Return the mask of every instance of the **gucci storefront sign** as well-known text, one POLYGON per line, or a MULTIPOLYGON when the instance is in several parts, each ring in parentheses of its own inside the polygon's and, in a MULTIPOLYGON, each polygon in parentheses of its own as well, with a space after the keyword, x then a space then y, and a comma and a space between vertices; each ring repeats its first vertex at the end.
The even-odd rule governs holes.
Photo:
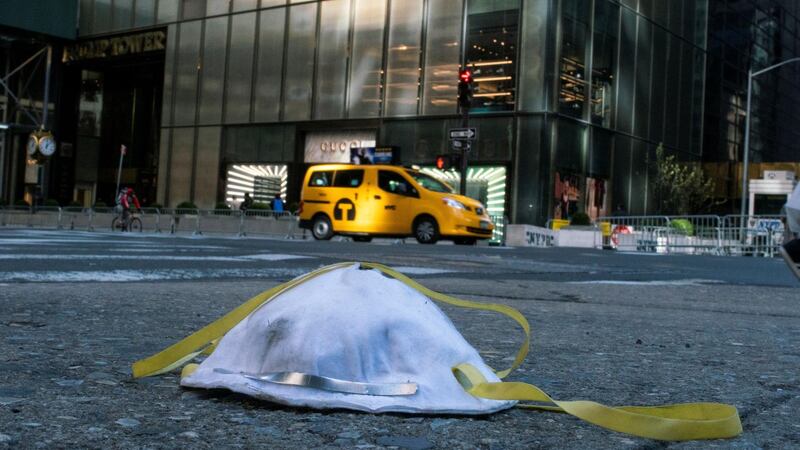
POLYGON ((159 51, 164 51, 166 42, 166 33, 162 30, 135 34, 82 41, 64 48, 62 62, 68 62, 115 57, 159 51))
POLYGON ((309 163, 349 163, 351 156, 350 148, 374 147, 376 138, 374 131, 346 131, 342 132, 310 132, 306 134, 305 141, 304 162, 309 163))

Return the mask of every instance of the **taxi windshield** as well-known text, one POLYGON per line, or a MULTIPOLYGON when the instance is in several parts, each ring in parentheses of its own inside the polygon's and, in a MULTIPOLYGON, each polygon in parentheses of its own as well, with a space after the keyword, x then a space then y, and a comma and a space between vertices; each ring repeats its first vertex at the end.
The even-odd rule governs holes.
POLYGON ((414 178, 417 183, 421 186, 426 189, 434 192, 447 193, 453 193, 453 189, 444 183, 431 176, 419 172, 413 171, 406 171, 410 176, 414 178))

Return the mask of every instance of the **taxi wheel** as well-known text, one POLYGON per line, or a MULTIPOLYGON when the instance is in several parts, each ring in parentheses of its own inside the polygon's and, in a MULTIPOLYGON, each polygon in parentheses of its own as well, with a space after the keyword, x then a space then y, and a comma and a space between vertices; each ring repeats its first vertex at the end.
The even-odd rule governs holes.
POLYGON ((438 226, 434 218, 429 217, 421 217, 415 222, 414 229, 414 236, 420 244, 435 244, 439 238, 438 226))
POLYGON ((477 241, 477 239, 473 238, 454 238, 454 243, 457 245, 466 245, 470 246, 474 245, 477 241))
POLYGON ((312 229, 312 234, 316 240, 329 240, 333 235, 333 231, 330 219, 326 216, 320 215, 315 217, 313 222, 312 229))

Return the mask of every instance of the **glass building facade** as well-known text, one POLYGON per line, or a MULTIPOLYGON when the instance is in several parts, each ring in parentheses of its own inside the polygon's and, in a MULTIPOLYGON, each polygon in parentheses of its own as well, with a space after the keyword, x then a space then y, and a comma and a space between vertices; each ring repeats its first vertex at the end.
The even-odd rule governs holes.
POLYGON ((298 200, 301 179, 310 163, 338 160, 338 149, 360 145, 394 148, 401 163, 431 166, 437 155, 451 152, 447 130, 461 125, 456 99, 459 68, 468 66, 475 75, 475 94, 469 125, 479 129, 469 154, 473 192, 515 223, 543 224, 550 218, 566 218, 580 210, 601 217, 618 205, 630 213, 641 214, 653 210, 649 181, 656 147, 662 142, 667 150, 693 161, 701 156, 705 91, 707 2, 698 0, 325 0, 81 0, 80 36, 86 40, 156 29, 167 30, 158 90, 157 128, 151 162, 157 173, 153 182, 157 202, 171 206, 188 199, 205 208, 223 200, 234 201, 243 186, 279 186, 290 204, 298 200))
MULTIPOLYGON (((715 0, 710 3, 709 13, 707 86, 706 99, 707 105, 704 139, 704 158, 707 167, 713 169, 717 179, 718 195, 731 199, 741 198, 741 180, 745 124, 748 69, 757 71, 800 55, 800 3, 789 0, 715 0)), ((749 178, 761 178, 765 169, 794 170, 800 169, 798 146, 800 131, 796 125, 800 120, 800 62, 786 65, 753 78, 751 114, 750 159, 751 163, 749 178)), ((731 201, 721 207, 725 211, 738 211, 739 202, 731 201)), ((780 208, 782 201, 778 197, 776 207, 780 208)))

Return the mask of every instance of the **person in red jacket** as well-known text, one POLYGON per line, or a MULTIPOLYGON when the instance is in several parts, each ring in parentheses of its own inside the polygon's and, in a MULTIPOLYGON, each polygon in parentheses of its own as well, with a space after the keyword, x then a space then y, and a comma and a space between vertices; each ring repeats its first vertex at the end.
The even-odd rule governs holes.
POLYGON ((133 189, 129 187, 127 189, 123 188, 120 192, 118 200, 118 204, 122 207, 123 230, 127 229, 127 225, 130 217, 130 210, 132 203, 136 208, 137 210, 141 209, 139 201, 133 189))

